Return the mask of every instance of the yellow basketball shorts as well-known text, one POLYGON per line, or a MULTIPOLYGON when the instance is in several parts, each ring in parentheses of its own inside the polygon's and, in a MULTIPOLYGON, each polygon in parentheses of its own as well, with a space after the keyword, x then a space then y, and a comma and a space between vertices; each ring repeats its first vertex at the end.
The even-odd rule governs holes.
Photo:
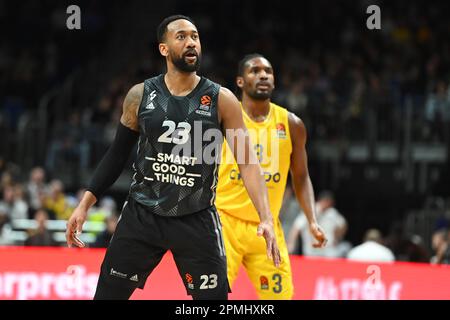
POLYGON ((231 288, 236 278, 241 264, 243 265, 251 281, 257 292, 259 299, 272 300, 291 300, 294 292, 290 262, 287 248, 283 232, 280 221, 277 219, 275 226, 275 230, 282 261, 278 269, 274 264, 267 256, 266 245, 264 237, 257 236, 257 229, 258 223, 250 222, 240 219, 225 213, 218 210, 221 220, 225 245, 227 260, 228 278, 231 288))

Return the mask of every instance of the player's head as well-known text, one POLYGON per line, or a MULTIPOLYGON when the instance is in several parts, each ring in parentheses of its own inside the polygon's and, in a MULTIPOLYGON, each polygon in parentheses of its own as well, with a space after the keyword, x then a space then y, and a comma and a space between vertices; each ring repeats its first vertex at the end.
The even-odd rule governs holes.
POLYGON ((245 94, 251 98, 257 100, 265 100, 270 99, 274 88, 274 77, 272 65, 263 55, 255 53, 247 55, 239 62, 238 69, 238 74, 236 81, 237 86, 241 89, 243 94, 245 94))
POLYGON ((322 210, 324 210, 334 206, 335 200, 334 193, 328 190, 323 190, 318 196, 317 203, 321 206, 322 210))
POLYGON ((172 63, 179 71, 188 73, 197 71, 199 69, 201 56, 201 46, 198 31, 192 19, 186 16, 180 15, 174 15, 166 18, 159 24, 157 31, 157 37, 159 44, 160 53, 166 58, 167 63, 172 63))
POLYGON ((365 242, 370 241, 379 242, 377 243, 382 243, 383 238, 381 232, 377 229, 371 229, 367 230, 364 236, 364 240, 365 242))

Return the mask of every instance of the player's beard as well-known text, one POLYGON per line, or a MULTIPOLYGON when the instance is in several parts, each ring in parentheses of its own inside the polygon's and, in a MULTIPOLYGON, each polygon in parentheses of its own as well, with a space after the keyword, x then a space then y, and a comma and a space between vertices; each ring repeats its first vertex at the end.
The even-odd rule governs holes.
POLYGON ((171 58, 172 62, 177 69, 183 72, 185 72, 189 73, 198 71, 199 67, 200 67, 201 55, 197 53, 197 58, 195 62, 196 63, 191 64, 187 63, 185 59, 185 54, 181 57, 175 57, 175 56, 171 54, 171 58))

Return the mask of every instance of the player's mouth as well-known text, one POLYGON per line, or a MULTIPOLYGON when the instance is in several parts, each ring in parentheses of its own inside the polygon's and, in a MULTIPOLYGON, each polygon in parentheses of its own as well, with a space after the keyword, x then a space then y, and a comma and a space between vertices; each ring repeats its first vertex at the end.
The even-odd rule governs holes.
POLYGON ((195 62, 198 57, 198 56, 197 52, 193 51, 189 51, 184 54, 184 58, 189 62, 195 62))
POLYGON ((271 87, 269 83, 263 82, 258 83, 256 84, 256 88, 262 90, 269 90, 271 87))

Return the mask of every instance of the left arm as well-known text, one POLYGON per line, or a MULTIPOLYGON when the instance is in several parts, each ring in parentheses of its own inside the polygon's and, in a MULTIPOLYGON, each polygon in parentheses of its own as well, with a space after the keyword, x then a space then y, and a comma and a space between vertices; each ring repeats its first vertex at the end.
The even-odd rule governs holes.
POLYGON ((302 208, 308 221, 310 232, 317 241, 318 242, 312 245, 315 247, 322 247, 326 245, 327 240, 326 236, 321 228, 317 223, 315 211, 315 201, 314 192, 308 169, 306 148, 307 132, 302 120, 290 112, 288 118, 291 139, 292 141, 292 150, 290 168, 293 186, 296 197, 302 208))

